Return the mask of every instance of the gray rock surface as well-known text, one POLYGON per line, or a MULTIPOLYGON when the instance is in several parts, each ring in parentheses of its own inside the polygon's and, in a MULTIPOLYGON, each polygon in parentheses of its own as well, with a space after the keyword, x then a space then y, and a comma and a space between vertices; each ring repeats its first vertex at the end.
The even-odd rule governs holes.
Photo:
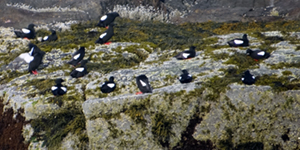
POLYGON ((257 21, 261 20, 265 21, 283 19, 296 19, 300 16, 299 8, 299 4, 298 0, 286 0, 288 1, 270 0, 257 1, 255 0, 221 0, 156 0, 152 1, 124 0, 117 0, 113 1, 103 0, 98 1, 94 0, 89 0, 84 2, 75 0, 60 1, 58 0, 50 1, 28 0, 4 0, 0 2, 0 12, 2 15, 0 22, 0 26, 12 26, 16 28, 20 28, 26 26, 30 23, 40 24, 46 24, 65 21, 75 20, 79 21, 86 20, 97 20, 102 15, 108 12, 115 11, 120 13, 122 17, 140 20, 157 20, 175 23, 192 22, 199 22, 214 21, 218 22, 239 21, 257 21))
MULTIPOLYGON (((291 149, 296 148, 296 142, 300 132, 297 127, 299 115, 299 91, 288 91, 275 93, 270 86, 244 85, 240 82, 230 84, 224 93, 216 93, 222 95, 215 101, 207 101, 205 96, 212 94, 213 91, 203 85, 215 76, 222 77, 226 76, 225 70, 239 65, 237 64, 225 64, 229 58, 219 59, 213 59, 214 55, 228 53, 230 57, 238 53, 245 54, 245 48, 235 48, 225 47, 227 41, 234 38, 241 37, 243 33, 212 36, 208 38, 217 38, 217 42, 209 46, 218 45, 223 47, 214 49, 212 53, 208 53, 206 49, 197 49, 197 56, 192 59, 179 61, 171 57, 184 50, 180 49, 162 51, 156 50, 149 45, 152 51, 151 53, 140 47, 136 49, 147 55, 147 59, 135 66, 106 73, 98 70, 89 70, 89 74, 79 79, 73 79, 68 75, 73 68, 65 63, 76 50, 76 47, 65 52, 60 49, 53 49, 45 54, 43 69, 39 70, 39 75, 35 76, 27 73, 27 64, 16 65, 17 60, 13 60, 1 67, 1 81, 12 71, 18 71, 24 74, 15 77, 0 86, 0 93, 3 97, 6 107, 11 107, 16 111, 20 108, 24 108, 26 120, 36 119, 42 114, 50 114, 63 109, 59 104, 51 102, 53 96, 49 90, 54 83, 54 78, 62 78, 66 81, 62 83, 68 87, 68 92, 64 98, 72 97, 62 103, 67 104, 73 101, 80 106, 86 120, 86 133, 89 140, 88 149, 119 149, 123 148, 132 149, 169 149, 160 144, 159 138, 168 137, 169 148, 175 147, 181 139, 182 134, 186 129, 190 120, 197 114, 204 120, 196 126, 196 131, 192 136, 197 140, 211 140, 215 143, 225 140, 228 136, 225 132, 225 128, 236 129, 237 131, 233 136, 233 146, 239 145, 239 139, 243 139, 242 135, 250 139, 263 141, 268 150, 272 144, 281 144, 284 148, 291 149), (138 90, 135 84, 135 76, 146 73, 154 90, 152 94, 134 95, 138 90), (101 84, 111 76, 114 76, 118 86, 115 92, 105 95, 99 89, 101 84), (192 83, 181 85, 177 79, 183 69, 187 69, 195 78, 192 83), (290 128, 290 141, 284 144, 280 138, 286 128, 290 128), (36 80, 47 83, 44 93, 40 94, 39 86, 36 80), (133 109, 134 105, 144 107, 141 109, 133 109), (161 129, 161 134, 158 127, 164 128, 169 123, 168 129, 161 129), (203 108, 210 108, 210 112, 204 112, 203 108), (202 87, 206 88, 201 93, 197 93, 202 87), (255 127, 251 128, 252 124, 259 124, 255 127), (201 113, 197 112, 196 108, 201 109, 201 113), (161 56, 170 56, 165 58, 161 56), (245 122, 241 123, 239 119, 245 122), (291 99, 290 103, 286 102, 291 99), (250 110, 254 109, 255 113, 250 110)), ((291 78, 298 79, 300 72, 299 68, 272 69, 271 65, 283 62, 299 62, 299 53, 296 49, 298 45, 288 41, 282 41, 271 45, 274 50, 270 58, 262 61, 258 66, 249 70, 256 76, 269 75, 286 76, 282 72, 286 70, 291 71, 291 78)), ((86 51, 86 58, 93 54, 91 63, 99 63, 106 55, 112 58, 104 61, 108 62, 117 57, 131 58, 138 56, 128 51, 120 51, 116 50, 119 46, 123 50, 127 47, 134 45, 140 45, 140 43, 114 42, 108 46, 100 45, 90 46, 86 51)), ((9 52, 18 54, 26 51, 28 41, 21 39, 15 39, 12 28, 0 28, 2 35, 0 49, 2 53, 1 57, 7 59, 9 52)), ((76 135, 68 134, 64 140, 61 149, 78 149, 78 147, 71 147, 80 140, 76 135)), ((259 46, 264 42, 254 37, 248 36, 252 42, 251 46, 255 48, 259 46)), ((267 36, 283 36, 279 31, 262 33, 267 36)), ((41 142, 31 142, 30 149, 41 148, 41 142)), ((24 134, 27 138, 32 135, 30 126, 27 126, 24 134)), ((185 5, 193 5, 188 0, 185 5)), ((300 33, 290 33, 292 37, 300 33)))

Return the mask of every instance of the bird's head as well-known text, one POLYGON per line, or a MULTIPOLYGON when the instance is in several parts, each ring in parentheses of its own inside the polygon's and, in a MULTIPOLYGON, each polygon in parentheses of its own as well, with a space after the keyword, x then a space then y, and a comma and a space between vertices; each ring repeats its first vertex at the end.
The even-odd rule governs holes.
POLYGON ((59 79, 56 79, 55 83, 58 84, 60 84, 65 81, 61 78, 57 78, 59 79))
POLYGON ((114 81, 114 77, 112 75, 109 79, 109 81, 114 81))
POLYGON ((184 69, 184 70, 181 71, 185 74, 188 74, 188 71, 184 69))
POLYGON ((50 30, 52 34, 56 34, 56 31, 51 29, 50 30))
POLYGON ((33 24, 29 24, 28 27, 28 29, 32 29, 37 25, 33 24))

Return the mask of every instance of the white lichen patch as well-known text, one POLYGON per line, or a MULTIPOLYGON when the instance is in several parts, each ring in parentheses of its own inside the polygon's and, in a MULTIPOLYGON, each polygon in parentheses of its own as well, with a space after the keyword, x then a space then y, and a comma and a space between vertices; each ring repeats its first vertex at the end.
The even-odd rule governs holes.
POLYGON ((132 19, 144 21, 149 20, 163 21, 168 22, 171 18, 176 17, 182 17, 186 15, 186 13, 185 12, 181 12, 177 10, 173 10, 168 14, 165 13, 161 10, 157 9, 152 6, 145 6, 141 5, 133 8, 126 5, 115 5, 112 11, 114 12, 118 12, 120 15, 120 16, 132 19))
POLYGON ((60 7, 55 6, 55 7, 39 8, 35 8, 29 5, 27 5, 23 3, 7 3, 6 6, 8 6, 22 9, 34 12, 65 12, 72 11, 81 12, 85 13, 86 12, 77 8, 66 7, 62 7, 58 6, 60 7))

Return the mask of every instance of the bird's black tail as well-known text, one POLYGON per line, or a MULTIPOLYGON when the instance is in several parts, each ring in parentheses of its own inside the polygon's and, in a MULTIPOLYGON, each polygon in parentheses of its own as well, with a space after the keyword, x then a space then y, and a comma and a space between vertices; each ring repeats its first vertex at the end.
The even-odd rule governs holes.
POLYGON ((105 25, 101 22, 100 22, 96 25, 100 27, 105 27, 105 25))
POLYGON ((265 60, 266 59, 270 57, 270 53, 268 53, 266 52, 264 56, 265 60))
POLYGON ((77 65, 75 61, 71 60, 72 61, 66 62, 69 64, 75 66, 77 65))
POLYGON ((24 33, 23 33, 20 31, 14 31, 17 37, 24 37, 24 33))
POLYGON ((100 39, 97 39, 95 43, 98 43, 103 44, 103 40, 99 38, 100 39))

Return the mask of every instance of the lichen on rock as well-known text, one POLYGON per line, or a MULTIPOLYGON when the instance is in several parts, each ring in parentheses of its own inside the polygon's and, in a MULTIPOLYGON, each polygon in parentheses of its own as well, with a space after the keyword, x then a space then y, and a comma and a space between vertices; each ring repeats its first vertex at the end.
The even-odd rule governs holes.
MULTIPOLYGON (((98 29, 93 21, 83 22, 71 25, 70 28, 57 32, 60 39, 54 42, 42 43, 36 40, 30 40, 46 52, 43 63, 38 69, 39 75, 28 74, 28 64, 17 64, 16 58, 20 53, 28 52, 27 46, 29 41, 22 39, 16 39, 11 28, 0 28, 0 31, 4 33, 0 39, 1 62, 0 79, 1 84, 0 91, 6 108, 12 107, 15 114, 19 108, 24 108, 24 115, 27 120, 31 120, 32 134, 27 126, 25 131, 27 141, 31 137, 29 141, 32 149, 46 147, 50 149, 68 149, 70 144, 75 145, 72 149, 118 149, 122 148, 135 149, 174 149, 184 147, 187 138, 196 143, 208 143, 205 147, 214 147, 219 149, 234 148, 238 149, 250 145, 257 148, 263 147, 267 149, 278 147, 285 149, 297 149, 298 131, 297 127, 299 90, 299 52, 296 48, 300 45, 296 40, 299 33, 294 31, 299 23, 295 22, 245 23, 187 23, 179 25, 148 21, 142 22, 122 18, 116 21, 115 34, 110 45, 99 45, 94 43, 102 29, 98 29), (229 48, 226 43, 230 39, 241 37, 246 32, 250 40, 250 49, 261 49, 271 53, 271 57, 267 59, 256 61, 245 54, 246 48, 229 48), (75 69, 66 63, 80 46, 86 46, 85 59, 89 59, 87 65, 88 75, 78 79, 70 77, 70 71, 75 69), (138 90, 134 78, 142 74, 147 74, 154 93, 135 95, 138 90), (50 90, 56 78, 63 78, 68 91, 64 96, 54 97, 50 90), (196 57, 191 59, 179 61, 172 57, 178 53, 187 49, 192 45, 196 46, 196 57), (110 76, 114 76, 117 87, 114 92, 107 94, 101 92, 100 87, 110 76), (241 74, 248 69, 256 78, 256 83, 250 86, 244 85, 241 81, 241 74), (193 83, 182 84, 177 80, 183 69, 188 70, 194 77, 193 83), (190 133, 190 122, 194 119, 196 132, 190 133), (277 28, 278 24, 289 28, 277 28)), ((41 27, 36 33, 40 36, 46 35, 48 28, 41 27)))

